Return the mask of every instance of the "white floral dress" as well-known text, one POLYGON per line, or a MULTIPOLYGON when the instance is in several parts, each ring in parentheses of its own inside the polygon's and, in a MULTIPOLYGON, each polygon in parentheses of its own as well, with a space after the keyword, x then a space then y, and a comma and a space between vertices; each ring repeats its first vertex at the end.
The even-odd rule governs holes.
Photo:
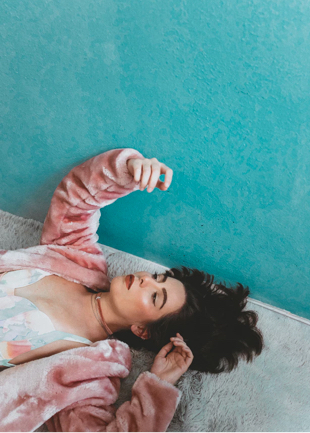
POLYGON ((21 354, 58 340, 66 340, 80 342, 86 344, 93 344, 90 340, 76 335, 56 330, 53 324, 48 316, 37 308, 32 302, 25 298, 14 295, 14 288, 25 286, 34 283, 44 277, 51 274, 39 269, 27 269, 23 270, 12 271, 0 274, 0 366, 12 367, 15 366, 8 361, 21 354))

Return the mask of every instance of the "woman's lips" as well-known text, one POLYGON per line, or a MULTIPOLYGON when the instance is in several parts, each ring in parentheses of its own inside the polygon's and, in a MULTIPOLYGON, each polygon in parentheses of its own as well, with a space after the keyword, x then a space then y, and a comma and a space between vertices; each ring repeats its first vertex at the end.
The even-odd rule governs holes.
POLYGON ((130 274, 131 275, 127 275, 125 278, 126 286, 128 290, 129 290, 134 280, 134 275, 130 274))

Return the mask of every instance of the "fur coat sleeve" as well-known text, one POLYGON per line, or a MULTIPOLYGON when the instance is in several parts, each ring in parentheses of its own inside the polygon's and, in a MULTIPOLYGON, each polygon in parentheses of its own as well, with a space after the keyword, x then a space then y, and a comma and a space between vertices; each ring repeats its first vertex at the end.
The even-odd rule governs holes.
POLYGON ((97 244, 98 236, 96 232, 99 225, 100 209, 127 195, 133 191, 139 189, 139 185, 128 171, 127 162, 129 158, 144 158, 139 152, 133 149, 114 149, 96 156, 74 168, 68 173, 55 190, 48 213, 45 220, 40 243, 42 244, 66 246, 93 254, 101 254, 101 250, 97 244))
POLYGON ((174 413, 180 397, 178 389, 149 372, 142 373, 133 386, 131 401, 126 402, 116 410, 114 404, 119 394, 120 380, 128 375, 131 367, 131 359, 129 347, 124 343, 117 340, 105 340, 93 344, 92 346, 69 350, 62 353, 14 367, 0 373, 0 431, 33 431, 45 422, 49 430, 59 432, 84 431, 161 432, 166 431, 174 413))
POLYGON ((94 289, 108 290, 110 285, 107 275, 107 266, 105 258, 97 243, 98 237, 96 232, 99 225, 100 209, 129 194, 134 191, 139 190, 139 185, 128 171, 127 161, 132 158, 144 159, 143 155, 133 148, 124 148, 111 150, 94 157, 72 169, 59 184, 53 195, 48 213, 44 223, 40 245, 28 248, 11 251, 0 250, 0 272, 12 270, 31 268, 38 268, 94 289))

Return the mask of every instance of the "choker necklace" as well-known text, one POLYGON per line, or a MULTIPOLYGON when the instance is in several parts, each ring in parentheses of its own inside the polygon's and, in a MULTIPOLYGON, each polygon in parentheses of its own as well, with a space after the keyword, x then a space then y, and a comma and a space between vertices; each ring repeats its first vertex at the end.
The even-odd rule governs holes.
POLYGON ((94 314, 97 320, 101 326, 105 331, 107 333, 108 337, 112 336, 113 332, 111 330, 108 326, 103 317, 101 306, 100 304, 101 294, 99 296, 96 292, 95 297, 93 297, 91 298, 95 300, 96 298, 99 312, 99 316, 100 320, 98 318, 96 314, 94 308, 93 303, 92 301, 92 306, 94 314))

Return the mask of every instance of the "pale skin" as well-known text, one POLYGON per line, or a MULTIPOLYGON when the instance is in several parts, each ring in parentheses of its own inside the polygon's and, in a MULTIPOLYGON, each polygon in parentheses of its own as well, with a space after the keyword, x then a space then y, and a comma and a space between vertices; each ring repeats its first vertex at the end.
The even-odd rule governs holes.
MULTIPOLYGON (((123 329, 128 329, 141 338, 145 339, 149 337, 146 328, 147 323, 154 321, 170 313, 176 312, 184 305, 186 297, 184 285, 179 281, 170 277, 165 279, 162 274, 154 275, 148 272, 143 271, 134 273, 135 279, 128 291, 124 275, 112 279, 109 292, 103 292, 99 301, 105 321, 113 332, 123 329)), ((105 339, 107 335, 98 320, 98 312, 94 310, 94 305, 92 301, 93 294, 87 291, 86 287, 81 284, 71 282, 61 277, 53 275, 45 277, 33 284, 15 289, 15 295, 27 298, 49 317, 56 329, 78 335, 94 342, 105 339)), ((162 348, 155 358, 151 371, 160 378, 174 384, 189 367, 193 359, 193 355, 180 334, 176 334, 167 345, 162 348)), ((140 183, 141 192, 148 186, 147 191, 152 192, 155 187, 165 192, 171 184, 173 173, 171 169, 154 158, 146 159, 131 159, 127 161, 127 166, 135 181, 140 183), (161 174, 165 175, 164 182, 159 179, 161 174)), ((61 340, 23 354, 14 358, 9 362, 16 365, 52 355, 68 349, 85 346, 81 343, 61 340)))

